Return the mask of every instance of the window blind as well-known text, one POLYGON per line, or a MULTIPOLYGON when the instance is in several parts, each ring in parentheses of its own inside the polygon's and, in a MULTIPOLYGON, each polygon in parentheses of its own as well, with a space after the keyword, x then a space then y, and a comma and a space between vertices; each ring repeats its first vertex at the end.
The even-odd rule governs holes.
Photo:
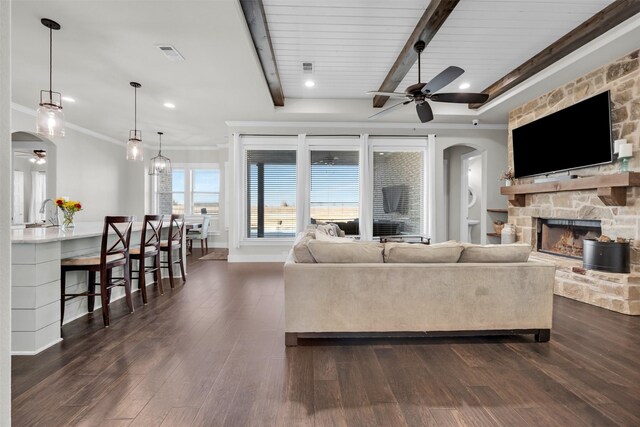
POLYGON ((290 238, 296 235, 296 150, 246 150, 247 176, 247 238, 290 238))
POLYGON ((310 214, 312 222, 328 222, 337 223, 348 234, 359 234, 358 220, 359 216, 359 151, 341 151, 337 150, 319 151, 311 151, 311 181, 310 204, 310 214))

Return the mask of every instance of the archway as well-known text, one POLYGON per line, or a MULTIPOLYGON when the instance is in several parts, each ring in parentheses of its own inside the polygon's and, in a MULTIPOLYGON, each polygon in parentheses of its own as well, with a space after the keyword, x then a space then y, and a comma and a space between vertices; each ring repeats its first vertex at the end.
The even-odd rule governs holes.
POLYGON ((42 221, 42 216, 39 212, 42 201, 48 198, 54 199, 56 195, 57 175, 57 148, 53 141, 31 132, 17 131, 12 133, 12 174, 11 181, 12 225, 19 225, 38 222, 42 221))

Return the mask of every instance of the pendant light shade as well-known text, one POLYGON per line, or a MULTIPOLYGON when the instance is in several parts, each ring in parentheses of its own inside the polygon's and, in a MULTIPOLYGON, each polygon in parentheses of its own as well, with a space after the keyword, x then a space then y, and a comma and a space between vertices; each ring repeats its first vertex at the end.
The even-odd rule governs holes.
POLYGON ((158 132, 159 138, 159 151, 157 156, 152 158, 149 169, 149 175, 168 175, 172 173, 171 163, 170 159, 162 155, 161 150, 162 136, 164 132, 158 132))
POLYGON ((53 30, 58 30, 62 27, 56 22, 46 18, 42 18, 41 22, 45 27, 49 28, 50 37, 49 50, 49 90, 42 90, 40 93, 40 100, 39 107, 37 111, 36 128, 36 132, 41 135, 49 138, 64 137, 65 131, 64 115, 62 109, 61 93, 52 91, 52 34, 53 30))
POLYGON ((141 84, 134 82, 130 82, 130 84, 134 89, 134 130, 129 131, 129 139, 127 145, 126 159, 130 161, 143 161, 143 149, 141 131, 137 129, 137 89, 141 87, 141 84))

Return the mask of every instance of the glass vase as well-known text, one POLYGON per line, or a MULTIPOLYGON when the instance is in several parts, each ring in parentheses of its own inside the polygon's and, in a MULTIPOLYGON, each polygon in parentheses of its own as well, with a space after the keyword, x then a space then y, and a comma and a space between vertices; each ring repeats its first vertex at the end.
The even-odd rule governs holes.
POLYGON ((74 212, 69 212, 63 211, 63 217, 62 228, 65 229, 71 229, 75 227, 74 218, 74 212))

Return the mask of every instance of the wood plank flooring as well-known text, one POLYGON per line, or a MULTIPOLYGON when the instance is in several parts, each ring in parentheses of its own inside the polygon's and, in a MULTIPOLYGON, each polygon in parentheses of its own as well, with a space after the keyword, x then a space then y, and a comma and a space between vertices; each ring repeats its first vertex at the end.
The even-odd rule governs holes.
POLYGON ((150 289, 150 303, 144 307, 135 293, 136 311, 128 316, 122 302, 113 303, 112 327, 103 329, 100 315, 80 319, 63 328, 64 342, 34 357, 13 357, 13 425, 18 426, 298 426, 583 426, 640 426, 640 317, 625 316, 556 296, 551 342, 535 344, 532 337, 344 340, 303 341, 306 345, 290 348, 284 346, 283 280, 281 264, 229 264, 223 261, 196 261, 189 266, 188 282, 161 296, 150 289))

